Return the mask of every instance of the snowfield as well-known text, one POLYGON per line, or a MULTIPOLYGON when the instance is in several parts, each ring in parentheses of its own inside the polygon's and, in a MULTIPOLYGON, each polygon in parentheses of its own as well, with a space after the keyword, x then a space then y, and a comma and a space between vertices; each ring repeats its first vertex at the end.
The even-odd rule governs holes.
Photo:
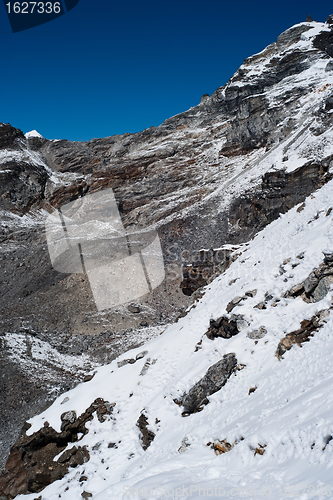
MULTIPOLYGON (((283 499, 295 497, 301 500, 329 498, 333 492, 333 384, 332 363, 333 341, 333 316, 328 316, 322 328, 301 347, 295 345, 280 358, 275 357, 279 339, 300 327, 300 322, 332 306, 333 289, 320 302, 308 303, 300 298, 284 298, 285 292, 304 280, 323 260, 323 251, 333 252, 333 229, 332 224, 333 180, 306 199, 304 210, 297 206, 269 225, 252 240, 234 251, 239 255, 227 271, 208 285, 202 298, 193 305, 185 316, 143 347, 129 351, 108 365, 97 368, 94 378, 58 398, 48 410, 30 420, 29 435, 41 428, 46 420, 55 430, 60 431, 60 414, 74 409, 79 416, 98 397, 116 404, 112 415, 102 424, 96 418, 87 424, 90 432, 78 442, 89 449, 90 460, 43 490, 40 495, 43 500, 80 500, 83 492, 89 492, 95 500, 135 498, 153 499, 198 498, 262 498, 283 499), (238 363, 246 366, 233 374, 222 389, 209 397, 209 402, 202 411, 183 417, 183 408, 174 403, 203 377, 207 369, 228 353, 235 353, 238 363), (209 340, 205 335, 211 320, 226 314, 226 306, 234 298, 257 289, 256 295, 243 300, 233 309, 232 314, 241 314, 249 325, 233 338, 209 340), (137 420, 143 411, 155 438, 145 452, 142 447, 137 420), (217 440, 235 444, 229 452, 217 455, 208 444, 217 440), (268 333, 258 340, 250 339, 247 334, 264 326, 268 333), (121 365, 120 361, 143 352, 143 357, 132 364, 121 365), (253 308, 265 300, 266 293, 267 309, 253 308), (79 481, 83 474, 88 481, 79 481)), ((18 495, 17 500, 33 500, 40 494, 18 495)))

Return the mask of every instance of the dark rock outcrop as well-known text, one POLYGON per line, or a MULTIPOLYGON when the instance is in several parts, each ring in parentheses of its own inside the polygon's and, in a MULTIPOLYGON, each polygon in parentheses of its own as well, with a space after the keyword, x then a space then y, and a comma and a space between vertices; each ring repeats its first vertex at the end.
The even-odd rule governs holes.
POLYGON ((209 368, 203 378, 195 384, 189 392, 182 397, 181 403, 185 409, 183 415, 190 414, 201 410, 203 406, 208 403, 208 397, 222 388, 236 368, 237 364, 237 361, 234 353, 230 353, 223 356, 223 358, 209 368))
POLYGON ((88 431, 85 425, 88 421, 94 419, 94 412, 101 423, 112 413, 113 405, 98 397, 83 414, 76 418, 75 412, 67 412, 62 415, 61 432, 57 432, 46 422, 43 428, 31 435, 26 435, 26 431, 30 428, 30 424, 25 425, 19 438, 12 449, 3 474, 0 478, 0 499, 5 500, 10 500, 19 494, 35 493, 40 491, 53 482, 64 477, 70 467, 75 467, 89 460, 89 454, 85 446, 73 446, 67 450, 68 444, 79 441, 79 434, 87 435, 88 431), (53 459, 63 451, 56 461, 53 459))
POLYGON ((226 317, 222 316, 216 320, 211 319, 209 328, 206 333, 206 336, 211 340, 216 339, 214 338, 221 337, 227 339, 231 338, 233 336, 237 335, 239 332, 237 325, 237 321, 234 319, 230 319, 226 317))
POLYGON ((142 412, 137 422, 137 425, 140 431, 141 437, 142 448, 146 451, 147 449, 151 444, 155 437, 155 435, 152 431, 148 429, 148 424, 149 426, 148 420, 145 414, 143 413, 142 412))
POLYGON ((19 129, 17 129, 13 127, 9 124, 0 123, 0 149, 10 148, 14 148, 17 144, 19 139, 20 139, 24 140, 25 138, 23 132, 19 129))

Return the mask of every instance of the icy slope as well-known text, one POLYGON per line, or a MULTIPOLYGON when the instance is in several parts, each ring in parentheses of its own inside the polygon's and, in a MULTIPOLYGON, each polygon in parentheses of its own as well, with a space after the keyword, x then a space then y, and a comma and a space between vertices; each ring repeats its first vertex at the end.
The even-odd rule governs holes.
MULTIPOLYGON (((306 199, 305 209, 295 208, 268 226, 239 250, 241 254, 225 273, 211 283, 200 301, 195 304, 186 316, 144 347, 148 353, 134 363, 118 367, 117 362, 140 353, 143 348, 133 350, 106 366, 99 368, 91 381, 77 387, 60 398, 44 413, 32 419, 28 434, 35 432, 47 421, 55 430, 60 431, 60 414, 73 410, 80 416, 97 396, 116 404, 112 415, 102 424, 96 418, 89 424, 89 432, 79 443, 88 447, 90 460, 41 492, 41 499, 80 499, 82 491, 89 492, 97 500, 133 498, 183 498, 204 496, 234 498, 245 496, 242 487, 258 497, 289 498, 293 491, 302 500, 313 498, 327 498, 332 485, 333 443, 330 439, 333 433, 333 399, 332 382, 333 316, 329 317, 312 339, 300 347, 296 345, 279 360, 275 355, 279 340, 288 333, 298 329, 301 321, 331 307, 332 290, 319 302, 307 303, 300 297, 284 299, 283 295, 295 285, 305 280, 311 271, 323 261, 323 250, 333 252, 332 204, 333 186, 332 181, 306 199), (222 389, 209 397, 209 404, 200 412, 183 418, 181 409, 173 400, 178 399, 203 377, 209 367, 222 358, 225 353, 235 353, 238 363, 247 366, 233 374, 222 389), (234 337, 209 340, 205 335, 211 318, 216 319, 226 313, 226 306, 234 298, 256 289, 257 293, 244 299, 233 309, 232 314, 241 314, 250 325, 234 337), (157 435, 145 452, 140 441, 140 433, 136 423, 143 409, 149 423, 149 428, 157 435), (218 440, 235 444, 231 451, 217 456, 207 443, 218 440), (264 326, 268 333, 256 341, 246 335, 264 326), (262 301, 266 301, 266 309, 253 308, 262 301), (140 376, 145 363, 148 370, 140 376), (79 482, 83 474, 87 479, 79 482)), ((36 498, 36 494, 16 497, 21 500, 36 498)))

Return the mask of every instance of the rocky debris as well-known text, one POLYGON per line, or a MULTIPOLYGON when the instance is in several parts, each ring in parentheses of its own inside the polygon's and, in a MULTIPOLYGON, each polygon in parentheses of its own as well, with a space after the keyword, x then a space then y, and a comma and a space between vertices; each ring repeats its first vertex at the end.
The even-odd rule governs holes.
MULTIPOLYGON (((218 320, 211 319, 209 328, 205 334, 211 340, 220 337, 227 339, 238 334, 239 332, 243 330, 249 326, 249 322, 245 319, 243 315, 232 314, 229 319, 227 316, 223 316, 217 319, 218 320)), ((236 301, 240 298, 236 297, 236 301)))
POLYGON ((184 408, 183 416, 199 411, 209 402, 208 397, 221 389, 234 371, 237 365, 237 360, 234 353, 228 353, 220 360, 209 368, 203 378, 196 383, 188 393, 183 395, 181 399, 181 403, 184 408))
POLYGON ((139 353, 138 353, 135 358, 131 358, 122 360, 118 362, 117 363, 118 368, 119 368, 128 364, 134 364, 136 361, 141 359, 145 357, 148 353, 148 351, 143 351, 139 353))
POLYGON ((231 338, 233 336, 237 335, 239 332, 237 325, 237 321, 234 319, 230 319, 224 316, 223 316, 215 320, 211 319, 209 328, 206 333, 206 335, 210 340, 214 340, 215 338, 220 337, 227 339, 231 338))
POLYGON ((319 313, 311 318, 311 320, 303 320, 301 323, 301 327, 297 330, 288 334, 283 338, 280 341, 277 348, 276 353, 277 358, 280 359, 286 351, 291 349, 292 346, 296 344, 300 346, 305 342, 309 341, 316 331, 317 331, 322 327, 325 320, 329 314, 329 310, 324 310, 319 313))
POLYGON ((193 260, 191 264, 184 264, 182 270, 183 279, 180 284, 180 288, 184 294, 190 296, 198 289, 208 284, 218 275, 224 272, 229 266, 231 262, 231 256, 232 251, 228 249, 219 249, 217 250, 212 249, 208 250, 200 250, 193 260))
POLYGON ((190 446, 190 444, 187 437, 184 437, 182 440, 181 446, 179 447, 178 452, 180 453, 184 453, 190 446))
POLYGON ((157 360, 157 359, 150 360, 152 359, 148 357, 140 373, 140 376, 144 376, 147 372, 150 366, 155 364, 157 360))
POLYGON ((142 412, 137 422, 137 426, 139 427, 141 433, 140 438, 142 444, 142 448, 146 451, 155 437, 155 435, 152 431, 148 429, 148 420, 145 414, 143 413, 142 412))
POLYGON ((264 449, 268 446, 266 444, 262 445, 258 443, 258 445, 256 447, 250 446, 250 448, 254 453, 254 455, 256 455, 258 454, 262 456, 265 452, 266 450, 264 449))
POLYGON ((313 270, 303 282, 295 285, 288 291, 284 295, 284 297, 290 297, 295 298, 301 296, 302 299, 307 302, 317 302, 323 299, 328 293, 333 282, 333 253, 327 251, 324 255, 324 261, 318 268, 313 270))
POLYGON ((3 474, 0 478, 0 499, 5 500, 10 500, 19 494, 35 493, 40 491, 48 485, 66 475, 70 467, 75 467, 84 463, 89 460, 89 454, 85 446, 74 446, 68 449, 68 444, 79 441, 79 434, 87 434, 88 430, 84 424, 93 419, 93 414, 96 413, 99 421, 104 422, 108 415, 112 415, 112 410, 115 406, 98 397, 83 414, 77 417, 75 411, 69 411, 62 414, 61 432, 56 431, 45 422, 44 427, 30 436, 25 433, 30 428, 30 424, 26 424, 23 428, 20 436, 12 449, 3 474), (53 459, 61 454, 55 462, 53 459))
POLYGON ((215 452, 216 455, 220 455, 228 452, 235 446, 236 442, 235 440, 235 442, 231 444, 226 440, 217 440, 212 443, 207 443, 207 445, 211 447, 215 452))
POLYGON ((84 491, 81 494, 82 497, 86 500, 89 498, 92 498, 93 494, 92 496, 92 493, 84 491))
POLYGON ((251 339, 255 339, 255 340, 263 338, 267 333, 267 331, 265 327, 262 326, 255 330, 248 332, 246 336, 251 339))
POLYGON ((257 388, 256 385, 255 387, 251 387, 249 390, 248 395, 249 395, 255 392, 257 388))
POLYGON ((227 304, 226 309, 227 313, 230 313, 236 306, 240 304, 240 302, 245 298, 243 297, 237 296, 233 299, 227 304))

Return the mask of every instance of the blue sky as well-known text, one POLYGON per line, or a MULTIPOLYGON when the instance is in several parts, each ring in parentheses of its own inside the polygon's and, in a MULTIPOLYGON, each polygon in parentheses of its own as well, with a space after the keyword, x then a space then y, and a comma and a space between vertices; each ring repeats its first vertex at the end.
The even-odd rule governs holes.
POLYGON ((12 34, 4 4, 0 5, 0 87, 2 98, 0 102, 0 122, 8 122, 26 132, 35 128, 46 138, 65 138, 71 140, 84 140, 142 130, 153 125, 157 126, 167 118, 198 104, 203 93, 211 93, 225 83, 246 57, 261 50, 276 39, 279 34, 292 25, 305 20, 309 13, 315 21, 324 21, 333 11, 333 3, 326 0, 314 2, 305 0, 272 2, 265 1, 177 0, 142 1, 80 0, 77 6, 63 16, 41 26, 12 34))

